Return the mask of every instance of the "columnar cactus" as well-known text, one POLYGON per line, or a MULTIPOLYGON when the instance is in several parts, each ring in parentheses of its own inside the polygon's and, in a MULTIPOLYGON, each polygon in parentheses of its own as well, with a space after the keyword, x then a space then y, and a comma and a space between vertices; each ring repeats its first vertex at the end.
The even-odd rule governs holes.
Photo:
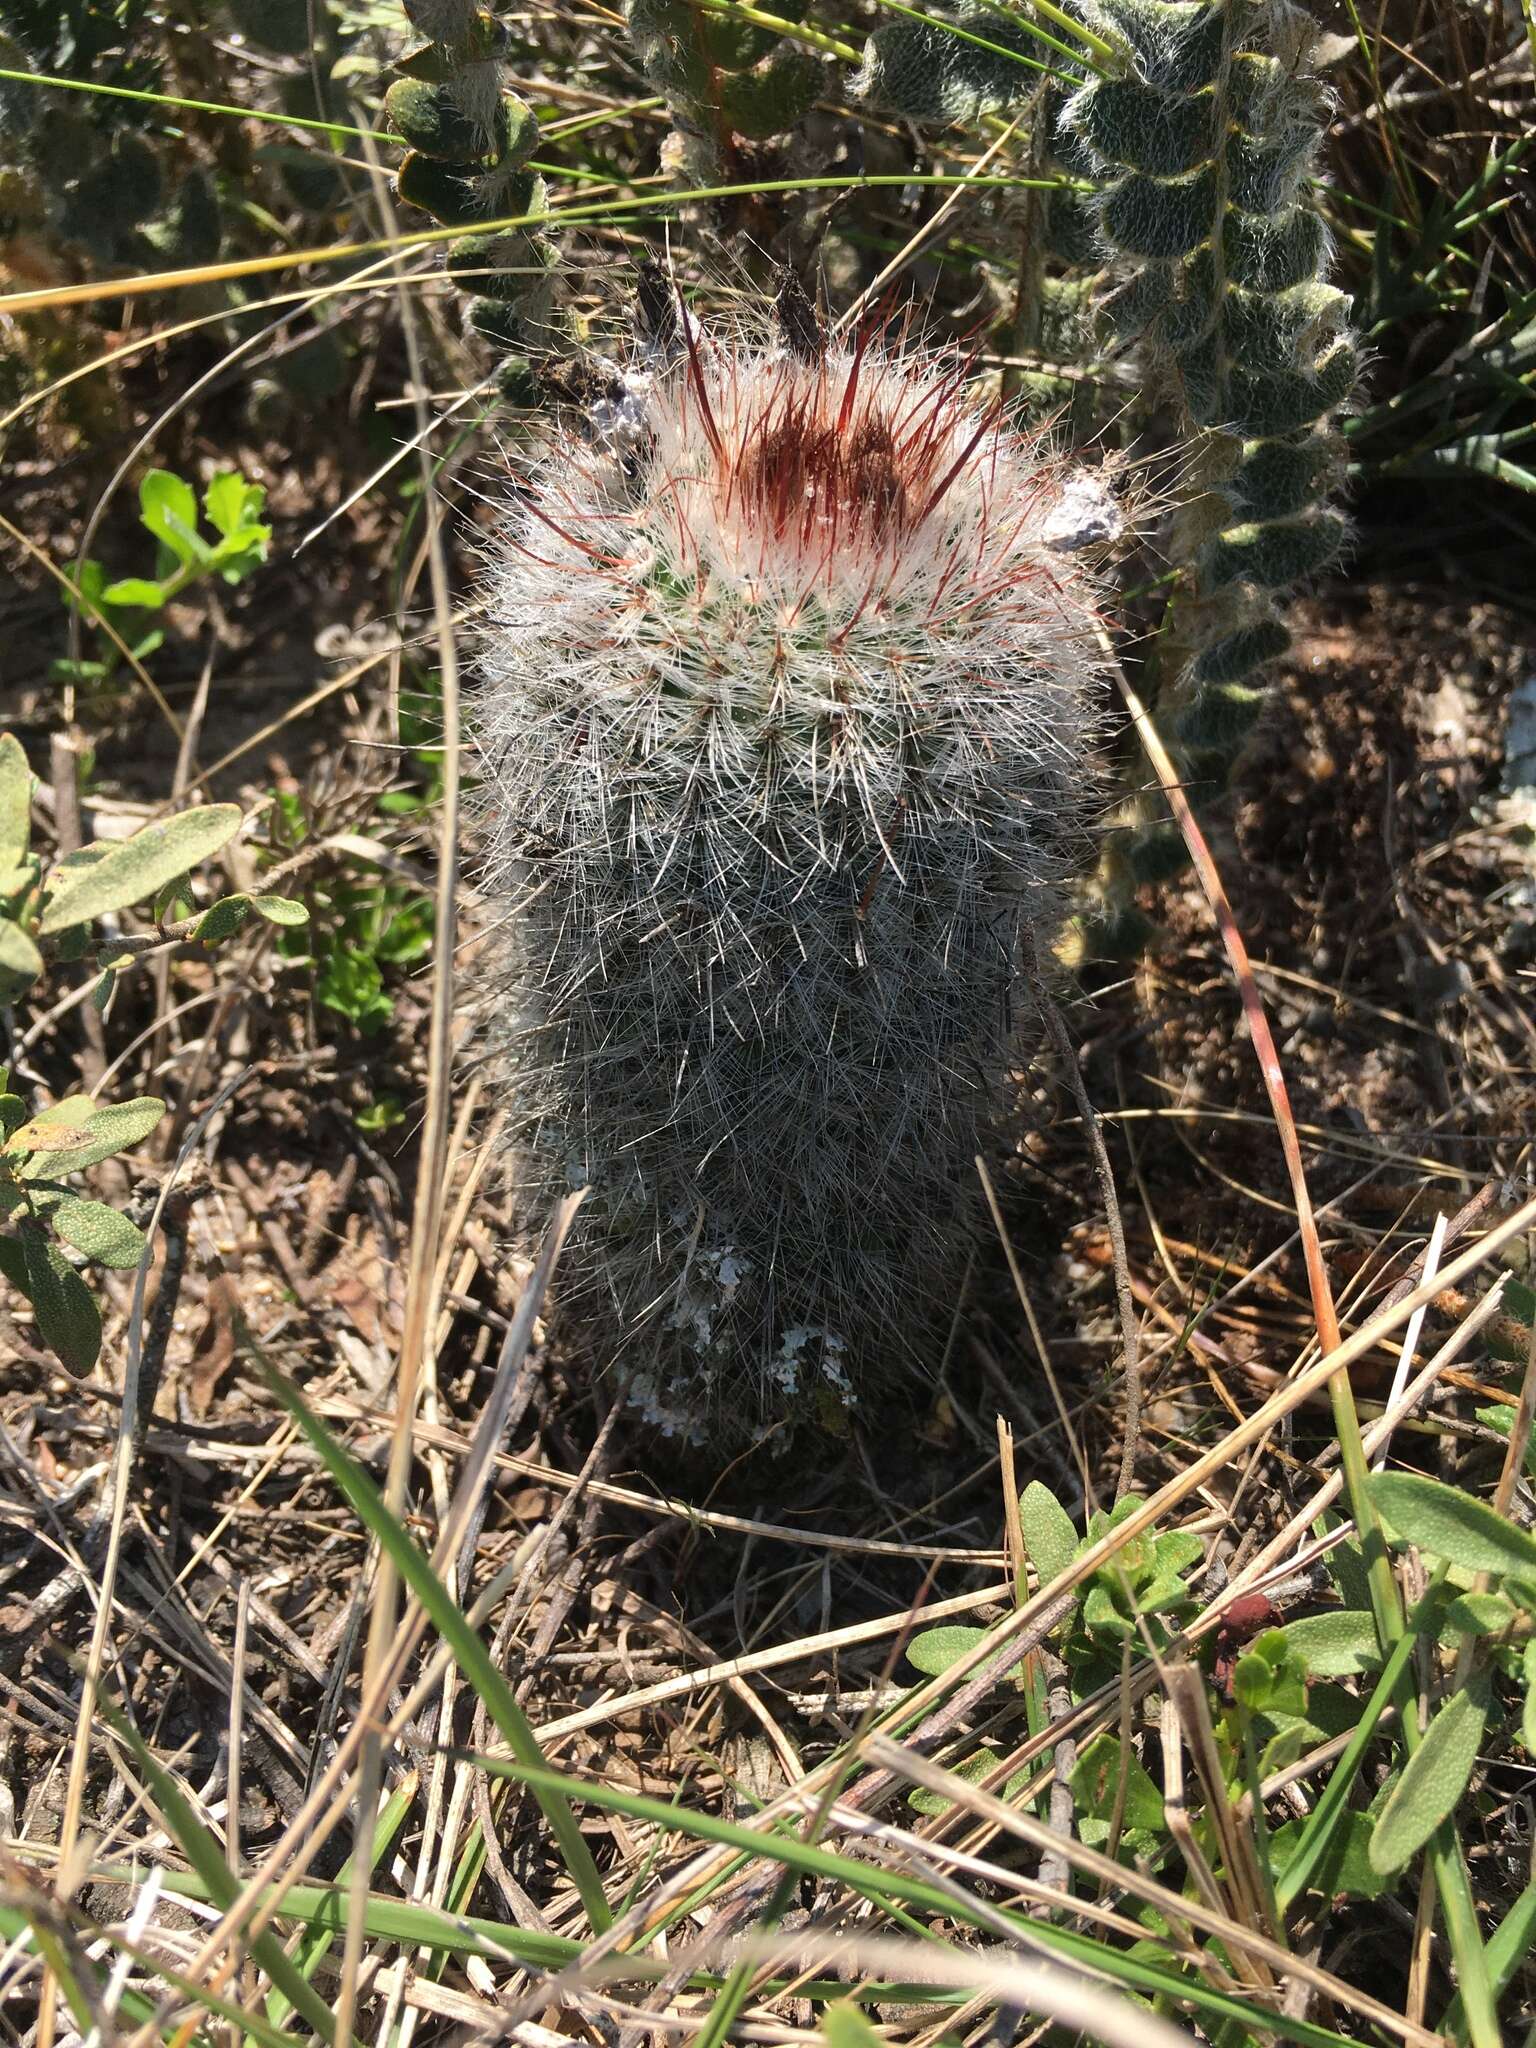
MULTIPOLYGON (((646 77, 667 99, 677 136, 672 153, 681 174, 697 184, 711 184, 733 173, 740 138, 758 142, 792 130, 827 87, 827 67, 810 51, 790 39, 693 0, 628 0, 625 17, 646 77)), ((793 2, 781 12, 792 18, 804 9, 793 2)))
POLYGON ((562 1267, 565 1292, 652 1420, 687 1433, 739 1434, 767 1417, 815 1417, 867 1397, 905 1364, 936 1360, 973 1241, 978 1185, 973 1156, 994 1136, 1067 879, 1087 850, 1100 685, 1094 582, 1081 551, 1117 528, 1112 500, 1047 445, 970 402, 958 368, 863 341, 827 352, 702 336, 672 308, 671 332, 615 379, 583 429, 551 430, 491 551, 476 729, 483 758, 485 878, 510 949, 507 998, 491 1046, 521 1126, 521 1183, 543 1199, 590 1186, 562 1267))
MULTIPOLYGON (((446 268, 469 295, 469 328, 500 350, 518 350, 538 341, 549 324, 553 244, 536 226, 494 231, 480 225, 498 217, 543 215, 548 204, 543 178, 526 166, 539 138, 538 120, 522 101, 503 92, 502 59, 508 38, 504 26, 472 0, 404 0, 412 24, 431 40, 398 62, 399 77, 386 94, 384 110, 387 122, 411 149, 396 176, 399 196, 449 226, 468 230, 447 249, 446 268)), ((520 380, 524 367, 520 357, 507 367, 520 380)))

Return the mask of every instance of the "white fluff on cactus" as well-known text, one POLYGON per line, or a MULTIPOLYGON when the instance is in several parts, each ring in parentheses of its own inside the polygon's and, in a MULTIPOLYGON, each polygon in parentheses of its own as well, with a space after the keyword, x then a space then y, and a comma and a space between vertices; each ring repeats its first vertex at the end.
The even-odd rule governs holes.
POLYGON ((669 358, 656 349, 621 374, 582 426, 550 430, 492 539, 475 729, 483 763, 485 887, 502 906, 507 978, 489 1041, 499 1100, 511 1102, 529 1223, 571 1187, 591 1189, 561 1263, 564 1308, 650 1421, 690 1438, 737 1437, 778 1419, 829 1421, 940 1358, 978 1230, 977 1155, 1007 1126, 1039 968, 1062 921, 1062 886, 1084 861, 1096 792, 1092 757, 1102 695, 1094 584, 1082 551, 1115 525, 1110 498, 1049 444, 969 396, 960 364, 871 339, 804 355, 685 327, 669 358))

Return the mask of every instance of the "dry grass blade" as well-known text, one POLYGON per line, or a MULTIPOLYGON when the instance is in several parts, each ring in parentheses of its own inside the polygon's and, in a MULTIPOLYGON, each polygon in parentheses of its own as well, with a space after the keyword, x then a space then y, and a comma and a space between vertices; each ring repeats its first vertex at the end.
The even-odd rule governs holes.
POLYGON ((1340 1332, 1284 1076, 1249 957, 1221 877, 1180 783, 1176 769, 1144 704, 1130 683, 1106 635, 1103 645, 1125 702, 1184 840, 1217 923, 1235 978, 1287 1166, 1320 1343, 1325 1352, 1337 1348, 1340 1332))
POLYGON ((868 1935, 829 1936, 808 1934, 793 1936, 753 1935, 742 1945, 746 1954, 762 1964, 880 1977, 915 1986, 926 1984, 977 1993, 990 2002, 1067 2028, 1109 2048, 1189 2048, 1192 2036, 1146 2008, 1065 1967, 989 1951, 971 1951, 961 1956, 936 1945, 868 1935))
POLYGON ((1015 1807, 877 1733, 868 1738, 868 1754, 897 1777, 906 1777, 1046 1853, 1058 1853, 1109 1890, 1126 1892, 1150 1904, 1175 1924, 1182 1920, 1202 1929, 1230 1950, 1255 1958, 1278 1977, 1304 1982, 1416 2048, 1434 2048, 1439 2037, 1404 2020, 1387 2006, 1352 1989, 1340 1979, 1298 1957, 1262 1931, 1171 1890, 1077 1841, 1065 1843, 1048 1826, 1015 1807))

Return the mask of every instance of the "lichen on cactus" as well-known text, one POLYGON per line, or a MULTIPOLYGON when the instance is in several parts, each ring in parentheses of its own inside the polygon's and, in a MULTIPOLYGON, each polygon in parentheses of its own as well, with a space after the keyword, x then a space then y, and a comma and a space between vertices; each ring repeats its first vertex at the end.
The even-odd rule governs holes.
POLYGON ((483 879, 507 947, 486 1057, 513 1118, 531 1224, 572 1186, 591 1188, 561 1263, 566 1302, 649 1419, 687 1435, 738 1436, 773 1418, 824 1419, 939 1355, 976 1236, 979 1152, 998 1136, 1068 878, 1087 857, 1101 691, 1092 549, 1119 525, 1110 496, 1049 445, 968 397, 961 367, 866 338, 828 350, 701 333, 679 315, 577 424, 550 428, 491 542, 475 727, 483 772, 483 879))

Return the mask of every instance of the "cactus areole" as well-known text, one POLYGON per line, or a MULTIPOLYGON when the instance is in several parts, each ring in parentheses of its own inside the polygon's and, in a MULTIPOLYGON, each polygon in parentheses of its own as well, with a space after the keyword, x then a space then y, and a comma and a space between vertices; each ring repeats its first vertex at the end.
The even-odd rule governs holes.
POLYGON ((825 1422, 939 1359, 977 1234, 977 1155, 1006 1123, 1037 972, 1088 844, 1101 683, 1091 556, 1119 527, 1112 499, 1093 478, 968 395, 962 366, 866 340, 809 354, 700 334, 686 321, 615 380, 581 426, 551 430, 518 483, 504 529, 492 537, 477 711, 485 875, 506 945, 489 1062, 512 1106, 529 1217, 571 1187, 590 1188, 561 1267, 562 1301, 648 1419, 683 1436, 730 1440, 781 1418, 825 1422))

